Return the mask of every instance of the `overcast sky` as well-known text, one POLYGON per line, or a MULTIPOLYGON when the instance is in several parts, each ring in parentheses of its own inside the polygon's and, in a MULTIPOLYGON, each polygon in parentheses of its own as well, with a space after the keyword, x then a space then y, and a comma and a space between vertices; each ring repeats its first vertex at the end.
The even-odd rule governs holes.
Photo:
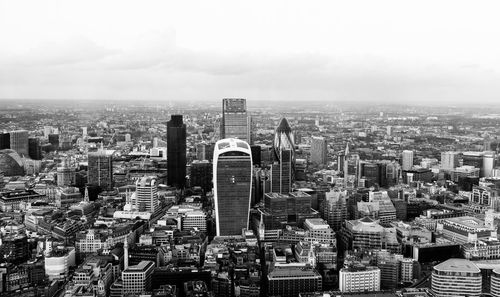
POLYGON ((48 98, 186 100, 215 100, 226 97, 240 97, 258 100, 365 100, 385 102, 401 101, 442 103, 467 102, 500 102, 500 1, 408 1, 354 0, 332 1, 234 1, 123 1, 94 1, 0 0, 0 98, 48 98))

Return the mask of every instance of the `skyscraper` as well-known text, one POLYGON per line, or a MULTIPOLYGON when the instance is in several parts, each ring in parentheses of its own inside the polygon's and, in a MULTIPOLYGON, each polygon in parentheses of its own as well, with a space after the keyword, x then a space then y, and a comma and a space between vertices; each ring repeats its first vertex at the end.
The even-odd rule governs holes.
POLYGON ((318 165, 322 165, 326 164, 327 160, 327 143, 325 138, 323 137, 318 137, 314 136, 312 137, 311 146, 311 162, 314 164, 318 165))
POLYGON ((28 143, 29 157, 34 160, 38 160, 42 159, 41 147, 39 138, 35 137, 31 137, 28 139, 28 143))
POLYGON ((294 136, 286 118, 282 118, 275 131, 273 147, 275 163, 271 165, 271 176, 272 192, 287 193, 291 191, 291 184, 293 183, 295 162, 295 155, 294 136))
POLYGON ((246 104, 246 99, 240 99, 229 98, 223 99, 222 106, 222 120, 220 125, 221 133, 221 139, 228 138, 236 138, 246 142, 250 144, 250 120, 247 113, 246 104))
POLYGON ((167 164, 168 184, 180 188, 184 187, 186 174, 186 126, 183 122, 182 115, 172 115, 171 120, 167 122, 167 164))
POLYGON ((409 150, 404 150, 402 153, 402 170, 411 170, 413 166, 413 159, 414 155, 413 151, 409 150))
POLYGON ((64 187, 72 185, 74 185, 76 181, 76 169, 72 166, 69 163, 67 159, 63 159, 63 161, 60 167, 57 167, 57 185, 60 187, 64 187))
POLYGON ((447 170, 451 170, 457 167, 458 167, 459 163, 458 153, 456 152, 450 151, 448 152, 442 152, 441 155, 441 168, 447 170))
POLYGON ((250 147, 247 143, 241 140, 232 138, 219 140, 215 146, 213 164, 214 188, 215 211, 216 221, 216 232, 217 236, 233 235, 242 235, 242 228, 248 228, 250 204, 251 200, 251 196, 253 167, 250 147))
POLYGON ((139 211, 144 212, 149 212, 155 214, 159 209, 158 191, 156 179, 153 177, 144 177, 139 180, 137 180, 136 184, 135 203, 139 211))
POLYGON ((15 151, 22 157, 28 157, 29 155, 29 140, 28 131, 26 130, 17 130, 15 131, 11 131, 10 134, 10 148, 15 151))
POLYGON ((278 153, 278 161, 277 161, 271 165, 271 171, 270 175, 271 181, 271 192, 286 194, 291 192, 292 178, 292 158, 293 154, 291 150, 279 150, 278 153))
POLYGON ((103 190, 108 190, 112 189, 114 185, 113 178, 113 172, 112 151, 103 150, 99 150, 96 152, 88 152, 88 184, 98 186, 103 190))
POLYGON ((347 218, 347 192, 345 191, 342 192, 338 191, 325 192, 326 196, 325 200, 323 203, 323 219, 325 219, 334 231, 338 231, 342 228, 342 224, 347 218))
POLYGON ((5 149, 10 149, 10 134, 6 132, 0 132, 0 150, 5 149))

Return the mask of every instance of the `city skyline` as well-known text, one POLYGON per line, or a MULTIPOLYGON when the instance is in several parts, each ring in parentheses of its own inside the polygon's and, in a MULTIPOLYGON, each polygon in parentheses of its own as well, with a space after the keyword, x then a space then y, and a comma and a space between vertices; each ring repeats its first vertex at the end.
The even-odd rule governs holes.
POLYGON ((493 0, 476 5, 463 1, 420 1, 418 5, 395 1, 359 1, 353 2, 331 1, 313 4, 295 1, 246 3, 230 1, 185 3, 152 1, 145 5, 127 1, 92 2, 18 1, 1 1, 0 34, 4 45, 0 50, 0 98, 32 98, 115 100, 187 100, 202 101, 210 98, 241 97, 256 100, 296 101, 307 100, 330 102, 346 101, 365 102, 416 102, 428 104, 452 104, 470 101, 481 103, 495 103, 500 93, 498 83, 500 64, 497 58, 500 43, 492 36, 498 36, 500 25, 495 13, 498 6, 493 0))

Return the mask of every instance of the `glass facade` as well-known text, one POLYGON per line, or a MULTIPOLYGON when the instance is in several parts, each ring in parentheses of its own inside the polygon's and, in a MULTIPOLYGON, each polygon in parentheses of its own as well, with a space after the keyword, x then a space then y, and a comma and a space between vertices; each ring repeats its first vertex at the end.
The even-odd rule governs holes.
POLYGON ((216 202, 216 210, 217 232, 217 236, 242 235, 242 228, 248 228, 249 212, 252 181, 252 163, 251 154, 249 149, 243 149, 236 144, 241 141, 234 139, 220 141, 229 145, 229 147, 222 145, 218 142, 217 148, 224 147, 222 151, 216 150, 214 160, 214 191, 216 202))

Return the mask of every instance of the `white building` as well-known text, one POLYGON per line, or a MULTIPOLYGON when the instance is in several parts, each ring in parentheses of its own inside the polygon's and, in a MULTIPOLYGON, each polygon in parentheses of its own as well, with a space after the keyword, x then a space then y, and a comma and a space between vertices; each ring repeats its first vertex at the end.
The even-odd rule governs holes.
POLYGON ((411 170, 413 166, 413 161, 414 155, 413 151, 408 150, 404 150, 402 153, 402 169, 405 170, 411 170))
POLYGON ((320 218, 314 218, 312 219, 306 219, 304 223, 304 228, 309 231, 309 235, 310 239, 307 241, 312 241, 312 242, 316 241, 320 243, 328 244, 332 244, 336 245, 336 240, 335 233, 331 227, 330 227, 326 221, 320 218))
POLYGON ((195 211, 187 212, 184 217, 182 221, 182 229, 185 230, 189 230, 195 228, 196 228, 201 231, 206 231, 206 214, 202 211, 197 210, 195 211))
POLYGON ((48 277, 50 281, 58 279, 63 279, 68 276, 69 272, 69 268, 76 265, 75 248, 71 247, 65 247, 63 248, 57 247, 51 250, 45 258, 45 273, 48 277))
POLYGON ((365 266, 357 268, 353 267, 345 268, 340 269, 339 274, 339 290, 342 292, 373 292, 380 291, 381 275, 381 271, 378 267, 374 267, 370 266, 364 267, 365 266))
POLYGON ((431 289, 437 297, 446 296, 480 296, 482 289, 482 277, 480 269, 471 261, 464 259, 453 258, 434 266, 431 279, 431 289))

